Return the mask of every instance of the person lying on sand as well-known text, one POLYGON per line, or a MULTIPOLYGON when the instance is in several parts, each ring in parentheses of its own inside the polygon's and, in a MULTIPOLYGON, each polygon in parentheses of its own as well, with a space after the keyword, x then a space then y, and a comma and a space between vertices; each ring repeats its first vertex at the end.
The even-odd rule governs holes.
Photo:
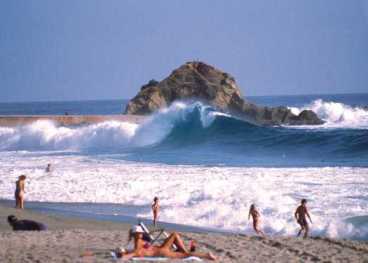
POLYGON ((309 226, 306 218, 307 216, 312 224, 312 221, 307 209, 306 205, 307 201, 306 199, 302 199, 301 201, 301 205, 297 208, 294 215, 297 221, 297 222, 301 227, 297 235, 299 237, 302 232, 304 231, 304 237, 305 239, 308 235, 309 229, 309 226))
POLYGON ((45 224, 38 222, 30 220, 18 220, 16 216, 12 215, 9 215, 7 219, 8 222, 14 231, 42 231, 47 230, 47 226, 45 224))
POLYGON ((210 253, 204 253, 190 252, 190 250, 185 247, 184 243, 179 234, 175 232, 171 234, 165 240, 162 245, 153 245, 143 239, 143 234, 144 232, 141 226, 135 226, 130 233, 130 238, 134 238, 134 248, 131 252, 124 249, 117 251, 117 257, 125 259, 130 259, 134 257, 165 257, 173 259, 187 258, 188 257, 193 256, 209 260, 216 260, 215 256, 210 253), (173 249, 173 243, 176 247, 176 250, 173 249))
POLYGON ((248 219, 249 221, 251 216, 253 220, 253 227, 255 232, 260 235, 265 236, 264 232, 261 230, 259 226, 260 222, 260 217, 261 217, 259 212, 254 204, 253 203, 250 207, 249 213, 248 215, 248 219))

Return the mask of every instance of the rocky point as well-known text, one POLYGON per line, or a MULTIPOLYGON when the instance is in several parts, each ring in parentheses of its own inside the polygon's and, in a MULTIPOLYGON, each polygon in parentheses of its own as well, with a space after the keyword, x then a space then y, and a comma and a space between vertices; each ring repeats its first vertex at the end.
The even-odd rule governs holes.
POLYGON ((140 91, 134 98, 129 101, 125 111, 126 114, 147 115, 168 106, 175 101, 201 101, 212 106, 220 111, 232 114, 238 117, 257 124, 264 125, 279 125, 283 124, 292 125, 315 125, 324 123, 313 111, 307 110, 302 111, 299 115, 295 115, 286 106, 272 107, 266 107, 257 105, 243 98, 240 89, 237 85, 235 80, 231 75, 202 62, 189 62, 176 69, 166 78, 160 82, 153 80, 149 81, 146 85, 142 86, 140 91))

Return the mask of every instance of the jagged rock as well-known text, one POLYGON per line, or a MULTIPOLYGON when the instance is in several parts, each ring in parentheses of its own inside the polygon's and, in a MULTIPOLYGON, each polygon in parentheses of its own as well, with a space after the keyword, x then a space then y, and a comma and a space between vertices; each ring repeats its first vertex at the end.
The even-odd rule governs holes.
POLYGON ((125 111, 126 114, 134 114, 143 115, 150 114, 161 108, 169 106, 173 102, 177 100, 198 100, 209 104, 221 111, 230 113, 247 120, 260 124, 268 124, 272 125, 279 124, 289 124, 293 125, 306 124, 321 124, 323 123, 314 112, 306 110, 298 115, 294 115, 288 108, 282 106, 273 108, 260 106, 254 104, 243 99, 239 88, 231 75, 202 62, 188 62, 172 72, 169 77, 159 82, 152 80, 147 84, 142 86, 141 90, 128 104, 125 111))

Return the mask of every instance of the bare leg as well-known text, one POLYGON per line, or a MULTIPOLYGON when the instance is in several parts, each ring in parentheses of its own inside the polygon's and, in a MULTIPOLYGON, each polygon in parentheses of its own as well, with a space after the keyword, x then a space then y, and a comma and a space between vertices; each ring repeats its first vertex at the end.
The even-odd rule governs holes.
POLYGON ((304 226, 302 225, 301 224, 301 229, 299 231, 297 235, 298 238, 300 235, 304 230, 304 226))
POLYGON ((16 202, 15 208, 19 208, 19 204, 20 202, 19 201, 19 197, 17 196, 15 196, 15 204, 16 202))
POLYGON ((256 232, 258 232, 256 233, 262 236, 265 236, 265 233, 261 230, 258 229, 256 232))
POLYGON ((157 214, 154 212, 153 217, 153 222, 155 228, 156 226, 157 214))
POLYGON ((304 238, 307 238, 308 236, 309 228, 308 223, 306 226, 305 224, 305 229, 304 238))
POLYGON ((212 260, 216 260, 216 258, 213 254, 209 252, 210 253, 201 253, 194 252, 190 253, 190 256, 193 256, 205 259, 212 260))
POLYGON ((20 209, 24 209, 24 197, 22 197, 24 196, 20 197, 20 209))
POLYGON ((179 252, 184 252, 185 254, 189 254, 188 250, 186 249, 183 241, 179 235, 179 234, 175 232, 171 234, 170 235, 164 242, 160 247, 165 249, 170 250, 173 244, 175 244, 177 247, 179 252))
POLYGON ((259 235, 265 236, 265 235, 262 230, 259 229, 259 222, 257 221, 255 221, 253 225, 255 232, 259 235))
POLYGON ((169 258, 185 258, 190 256, 194 256, 196 257, 205 259, 210 260, 215 260, 216 258, 213 254, 209 253, 198 253, 194 252, 190 253, 180 252, 176 252, 165 249, 162 251, 162 255, 169 258))

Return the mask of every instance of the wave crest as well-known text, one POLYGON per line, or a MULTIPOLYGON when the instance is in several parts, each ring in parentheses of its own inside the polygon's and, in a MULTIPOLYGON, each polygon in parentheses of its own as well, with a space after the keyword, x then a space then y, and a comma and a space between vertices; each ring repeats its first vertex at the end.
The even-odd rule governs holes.
POLYGON ((336 128, 368 128, 368 111, 360 107, 353 107, 342 103, 329 101, 323 101, 322 99, 318 99, 307 105, 300 108, 294 107, 289 107, 293 113, 298 115, 301 111, 306 110, 311 110, 315 112, 320 118, 326 122, 323 126, 327 127, 336 128))

